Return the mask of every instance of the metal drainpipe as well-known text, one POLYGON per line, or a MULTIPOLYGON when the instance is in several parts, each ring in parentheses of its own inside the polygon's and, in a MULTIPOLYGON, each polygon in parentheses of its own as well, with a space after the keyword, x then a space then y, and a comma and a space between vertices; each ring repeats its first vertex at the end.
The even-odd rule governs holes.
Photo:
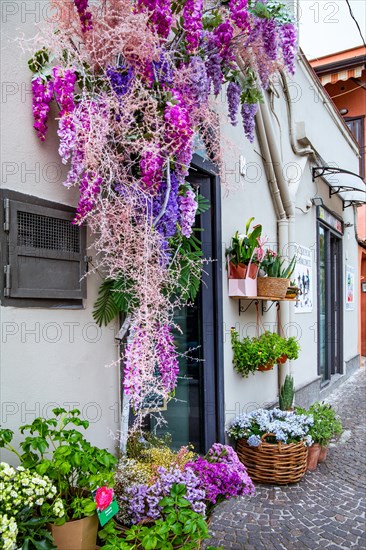
POLYGON ((256 122, 257 134, 260 147, 265 163, 265 169, 267 174, 268 182, 270 186, 272 196, 274 200, 276 212, 277 216, 279 220, 286 220, 286 213, 284 209, 282 201, 280 192, 278 187, 269 149, 262 115, 259 109, 256 116, 256 122))
MULTIPOLYGON (((263 158, 265 162, 265 166, 273 200, 277 214, 278 236, 279 248, 282 249, 288 243, 288 221, 282 200, 281 194, 279 190, 274 169, 274 164, 270 152, 266 130, 264 124, 261 110, 259 109, 256 116, 256 125, 258 138, 263 158)), ((278 372, 278 388, 279 390, 284 381, 287 371, 287 365, 280 365, 278 372)))
POLYGON ((315 151, 309 146, 302 148, 298 147, 295 137, 295 132, 293 114, 292 106, 292 102, 288 86, 287 78, 283 70, 279 71, 284 92, 287 106, 288 117, 289 123, 290 141, 293 152, 297 155, 302 156, 310 155, 315 155, 315 151))
MULTIPOLYGON (((287 218, 286 220, 279 220, 278 224, 279 234, 279 247, 280 253, 287 249, 290 241, 289 226, 294 227, 295 212, 294 205, 291 199, 288 183, 286 182, 283 174, 281 158, 276 143, 276 138, 273 129, 269 111, 267 104, 265 102, 259 106, 263 119, 269 149, 278 186, 287 218)), ((286 302, 281 303, 280 316, 281 323, 285 330, 289 325, 291 334, 291 327, 290 304, 286 302)), ((284 364, 279 366, 279 386, 283 385, 286 375, 290 373, 290 366, 288 361, 284 364)))

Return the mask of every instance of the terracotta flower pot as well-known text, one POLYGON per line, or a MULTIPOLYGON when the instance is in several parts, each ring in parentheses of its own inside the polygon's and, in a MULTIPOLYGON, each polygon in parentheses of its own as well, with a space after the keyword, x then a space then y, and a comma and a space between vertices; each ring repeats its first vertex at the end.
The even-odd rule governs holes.
POLYGON ((287 361, 288 357, 287 355, 284 355, 280 357, 277 361, 278 364, 283 364, 287 361))
POLYGON ((315 443, 308 449, 307 468, 308 471, 313 471, 316 469, 321 448, 319 444, 315 443))
POLYGON ((95 550, 97 537, 98 525, 98 518, 96 514, 92 516, 86 517, 79 520, 70 521, 60 526, 55 525, 53 524, 50 526, 51 532, 58 550, 95 550))
POLYGON ((262 365, 257 368, 257 370, 262 372, 272 370, 274 366, 274 364, 272 363, 270 363, 266 365, 262 365))
POLYGON ((328 446, 321 446, 320 453, 318 459, 318 463, 321 463, 325 461, 327 457, 329 448, 328 446))
MULTIPOLYGON (((232 261, 230 261, 229 272, 229 279, 243 279, 247 276, 247 272, 248 266, 244 264, 239 264, 236 267, 232 261)), ((255 279, 257 275, 258 271, 258 266, 254 264, 251 264, 250 267, 248 276, 253 279, 255 279)))

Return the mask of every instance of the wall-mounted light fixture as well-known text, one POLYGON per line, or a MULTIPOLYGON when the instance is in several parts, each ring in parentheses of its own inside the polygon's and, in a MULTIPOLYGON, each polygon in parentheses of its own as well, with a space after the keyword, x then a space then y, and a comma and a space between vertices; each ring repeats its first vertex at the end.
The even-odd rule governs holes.
POLYGON ((343 108, 341 109, 340 109, 339 113, 343 116, 347 115, 349 111, 347 108, 343 108))
POLYGON ((349 228, 354 226, 355 225, 349 222, 346 223, 344 223, 344 227, 347 228, 349 228))
POLYGON ((324 203, 322 198, 320 197, 315 197, 310 199, 312 204, 315 206, 324 206, 324 203))

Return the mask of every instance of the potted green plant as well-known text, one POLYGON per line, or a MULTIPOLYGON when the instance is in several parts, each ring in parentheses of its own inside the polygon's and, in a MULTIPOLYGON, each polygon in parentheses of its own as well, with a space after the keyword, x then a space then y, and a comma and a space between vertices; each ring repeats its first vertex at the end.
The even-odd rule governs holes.
POLYGON ((226 251, 226 255, 228 259, 229 267, 229 278, 236 279, 245 279, 249 264, 251 264, 251 275, 253 279, 256 275, 258 270, 254 256, 261 243, 260 239, 262 232, 262 226, 258 224, 250 231, 251 224, 254 220, 253 216, 247 221, 246 225, 245 234, 240 234, 237 230, 232 238, 230 247, 226 251))
POLYGON ((279 408, 283 411, 289 411, 293 410, 293 404, 295 393, 294 381, 292 376, 286 374, 285 380, 283 384, 280 389, 279 396, 279 408))
POLYGON ((308 466, 308 470, 314 470, 319 462, 323 462, 327 457, 329 441, 342 433, 342 425, 341 421, 330 404, 316 402, 307 411, 297 408, 296 410, 304 414, 308 414, 312 416, 314 421, 309 432, 314 442, 313 449, 310 446, 310 456, 308 466))
POLYGON ((75 409, 68 412, 62 408, 57 408, 53 410, 54 417, 48 419, 40 417, 35 419, 32 424, 20 426, 20 433, 30 432, 20 444, 21 451, 19 453, 11 444, 14 433, 10 430, 0 430, 0 446, 16 454, 22 466, 40 475, 47 475, 56 488, 58 497, 61 501, 65 512, 63 517, 54 522, 51 527, 53 536, 59 550, 91 550, 95 548, 98 525, 98 521, 96 513, 96 505, 91 492, 102 486, 113 485, 114 469, 117 459, 107 451, 91 445, 77 428, 88 428, 89 422, 80 418, 80 411, 75 409))
POLYGON ((57 496, 57 489, 47 476, 42 476, 21 466, 15 468, 4 462, 0 462, 0 484, 1 488, 0 507, 0 536, 2 543, 1 548, 10 549, 16 548, 38 550, 49 550, 57 548, 47 527, 49 523, 64 515, 63 504, 57 496))
POLYGON ((275 333, 268 331, 257 337, 247 337, 241 340, 238 334, 233 327, 231 330, 231 338, 233 353, 233 364, 236 371, 244 377, 248 377, 249 373, 253 373, 257 371, 265 371, 273 369, 274 365, 277 361, 285 340, 275 333))
POLYGON ((291 280, 286 293, 286 298, 295 300, 297 297, 299 293, 299 289, 296 283, 296 280, 291 280))
POLYGON ((284 364, 288 360, 294 360, 298 359, 300 348, 300 346, 296 338, 294 336, 284 339, 280 348, 280 354, 277 363, 284 364))
POLYGON ((287 266, 285 266, 285 259, 278 255, 271 249, 268 248, 260 264, 260 268, 264 272, 264 276, 259 276, 257 281, 258 289, 258 296, 278 298, 285 298, 291 277, 296 265, 296 256, 293 257, 287 266))

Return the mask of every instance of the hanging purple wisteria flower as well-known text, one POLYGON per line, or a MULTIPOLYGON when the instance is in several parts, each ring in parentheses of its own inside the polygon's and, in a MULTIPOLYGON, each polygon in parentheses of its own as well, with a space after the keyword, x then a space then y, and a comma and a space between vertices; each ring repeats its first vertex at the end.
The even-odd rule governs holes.
MULTIPOLYGON (((163 238, 162 243, 162 249, 167 252, 168 252, 169 243, 168 242, 170 238, 174 236, 177 230, 177 224, 179 216, 178 197, 179 181, 175 173, 171 172, 171 187, 167 204, 163 215, 156 226, 156 230, 160 233, 163 238)), ((152 212, 155 220, 160 213, 164 202, 167 189, 167 181, 162 181, 159 191, 159 194, 154 197, 152 212)))
POLYGON ((232 125, 235 126, 237 125, 237 115, 239 108, 240 102, 241 88, 238 84, 234 82, 230 82, 227 89, 227 97, 228 101, 229 117, 232 125))
POLYGON ((159 147, 156 147, 155 150, 148 151, 144 151, 141 157, 140 163, 141 175, 141 179, 146 188, 150 189, 151 188, 160 186, 162 180, 163 170, 163 166, 164 160, 161 154, 159 147))
POLYGON ((54 87, 54 91, 56 100, 60 106, 60 116, 62 116, 66 113, 69 113, 73 111, 75 107, 74 98, 74 89, 77 77, 74 70, 68 69, 64 70, 60 67, 53 67, 54 87))
POLYGON ((202 35, 202 16, 203 4, 202 0, 186 0, 183 10, 183 27, 185 31, 185 37, 187 45, 187 50, 191 53, 196 51, 199 45, 202 35))
POLYGON ((80 196, 78 206, 77 206, 75 219, 73 221, 74 224, 80 224, 84 218, 89 212, 93 210, 96 202, 96 196, 99 194, 102 182, 102 178, 101 178, 94 172, 87 172, 83 174, 81 179, 79 188, 80 192, 80 196))
POLYGON ((214 29, 213 34, 216 40, 216 45, 219 49, 220 56, 224 62, 229 63, 235 60, 235 56, 233 52, 232 44, 233 34, 233 28, 229 21, 225 21, 218 26, 214 29))
POLYGON ((194 224, 198 205, 195 194, 191 189, 188 189, 185 195, 179 195, 178 199, 180 215, 180 219, 181 231, 184 236, 188 238, 192 235, 192 227, 194 224))
POLYGON ((208 97, 209 91, 209 81, 206 70, 205 64, 200 56, 194 56, 191 58, 190 67, 191 71, 190 76, 190 82, 189 91, 193 96, 197 102, 198 106, 206 102, 208 97))
POLYGON ((53 85, 51 81, 44 80, 40 77, 38 77, 32 81, 32 86, 33 102, 32 102, 34 121, 34 127, 37 131, 37 136, 41 141, 45 141, 47 129, 47 124, 48 116, 53 95, 53 85))
POLYGON ((93 28, 92 19, 92 15, 90 11, 88 11, 88 0, 74 0, 74 3, 78 12, 80 20, 82 27, 82 32, 86 33, 85 32, 92 29, 93 28))
POLYGON ((231 14, 232 19, 240 29, 244 31, 249 29, 250 25, 249 16, 247 8, 248 6, 248 0, 230 0, 229 7, 231 14))
POLYGON ((179 365, 174 343, 174 338, 171 332, 171 329, 169 325, 163 325, 158 328, 157 333, 156 353, 158 361, 158 367, 161 377, 163 386, 169 394, 173 391, 176 386, 179 369, 179 365))
POLYGON ((273 61, 277 59, 277 27, 276 22, 272 19, 262 20, 262 28, 263 46, 266 53, 269 58, 273 61))
POLYGON ((254 143, 255 116, 258 109, 258 105, 254 103, 243 103, 241 111, 243 122, 244 132, 250 143, 254 143))
POLYGON ((295 75, 295 62, 297 50, 297 34, 295 26, 290 23, 281 26, 280 32, 281 40, 281 44, 284 62, 290 74, 295 75))

